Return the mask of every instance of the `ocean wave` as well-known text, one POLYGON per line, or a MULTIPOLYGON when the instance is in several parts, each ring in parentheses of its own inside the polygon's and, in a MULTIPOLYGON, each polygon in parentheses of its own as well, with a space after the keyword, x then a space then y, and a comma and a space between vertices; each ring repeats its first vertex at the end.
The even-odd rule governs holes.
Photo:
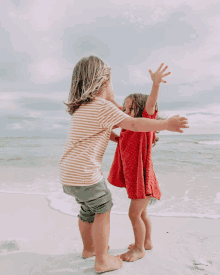
MULTIPOLYGON (((220 219, 220 215, 214 214, 208 214, 190 213, 173 212, 161 213, 151 213, 149 210, 149 214, 150 216, 161 217, 177 217, 182 218, 197 218, 216 219, 220 219)), ((52 206, 50 207, 60 212, 68 215, 77 217, 79 213, 80 212, 73 212, 68 206, 63 209, 60 208, 62 207, 53 207, 56 205, 54 204, 49 206, 52 206)), ((128 215, 128 212, 118 211, 111 211, 111 214, 116 215, 128 215)))
POLYGON ((211 145, 220 145, 220 141, 198 141, 200 142, 195 142, 195 144, 211 145))
MULTIPOLYGON (((17 194, 38 195, 44 195, 45 197, 48 201, 51 208, 64 214, 65 214, 76 217, 79 213, 80 208, 78 204, 75 203, 75 200, 69 200, 69 198, 66 194, 59 192, 48 193, 38 192, 33 193, 28 192, 8 191, 4 190, 0 190, 0 193, 17 194)), ((150 216, 161 217, 168 217, 197 218, 216 219, 220 219, 220 215, 216 214, 189 213, 177 212, 169 212, 171 211, 164 212, 160 212, 160 211, 156 213, 149 209, 149 214, 150 216)), ((116 215, 128 215, 128 211, 119 211, 113 210, 112 209, 111 214, 116 215)), ((214 203, 220 203, 220 193, 217 193, 215 199, 214 203)))
POLYGON ((216 193, 216 196, 214 201, 215 203, 219 203, 220 205, 220 192, 216 193))
POLYGON ((178 217, 195 218, 199 218, 216 219, 220 219, 220 215, 214 214, 207 214, 191 213, 187 213, 175 212, 159 213, 150 213, 149 211, 149 215, 151 216, 166 217, 178 217))
MULTIPOLYGON (((62 195, 60 192, 56 192, 47 196, 47 199, 51 208, 65 214, 76 217, 79 213, 80 207, 75 202, 69 200, 68 196, 67 196, 63 193, 62 195)), ((164 217, 176 217, 197 218, 218 219, 220 219, 220 215, 216 214, 207 214, 193 213, 173 212, 168 211, 166 212, 160 212, 160 211, 156 213, 149 209, 149 215, 151 216, 164 217)), ((121 211, 113 210, 112 209, 111 214, 116 215, 128 215, 128 211, 121 211)), ((216 198, 218 201, 218 196, 216 198)))

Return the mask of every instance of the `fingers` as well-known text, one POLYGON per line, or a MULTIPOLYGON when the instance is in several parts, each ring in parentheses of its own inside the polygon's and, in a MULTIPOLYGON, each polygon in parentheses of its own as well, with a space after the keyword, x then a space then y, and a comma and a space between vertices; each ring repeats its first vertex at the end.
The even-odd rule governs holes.
POLYGON ((164 64, 163 62, 158 69, 157 72, 160 71, 164 64))
POLYGON ((172 73, 170 72, 167 73, 162 75, 162 77, 164 77, 172 73))
POLYGON ((180 120, 187 120, 187 121, 189 120, 185 117, 180 117, 180 120))
POLYGON ((165 66, 165 67, 161 72, 161 73, 165 72, 165 71, 168 67, 169 66, 165 66))
POLYGON ((165 73, 164 73, 168 67, 167 65, 162 71, 162 67, 164 66, 164 63, 161 63, 161 64, 155 73, 153 73, 150 69, 149 72, 151 76, 151 80, 152 78, 153 82, 158 84, 162 82, 163 83, 167 83, 167 81, 163 80, 163 78, 171 74, 171 72, 165 73))
POLYGON ((181 125, 181 128, 189 128, 189 126, 187 125, 181 125))

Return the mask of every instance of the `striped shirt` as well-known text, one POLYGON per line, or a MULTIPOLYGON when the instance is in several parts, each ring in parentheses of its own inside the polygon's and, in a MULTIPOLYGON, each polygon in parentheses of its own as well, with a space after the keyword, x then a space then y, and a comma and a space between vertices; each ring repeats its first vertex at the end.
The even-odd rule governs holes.
POLYGON ((73 114, 71 118, 68 135, 63 154, 60 161, 60 176, 61 184, 72 186, 79 186, 92 185, 98 183, 103 177, 101 170, 102 159, 110 138, 112 128, 125 119, 129 117, 129 116, 121 111, 111 102, 97 96, 93 102, 81 105, 73 114))

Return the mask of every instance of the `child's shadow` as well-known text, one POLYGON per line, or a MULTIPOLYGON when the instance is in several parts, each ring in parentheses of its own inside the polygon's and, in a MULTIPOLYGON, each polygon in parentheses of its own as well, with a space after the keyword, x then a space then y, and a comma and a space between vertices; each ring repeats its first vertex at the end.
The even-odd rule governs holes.
MULTIPOLYGON (((0 254, 0 274, 15 275, 37 275, 41 274, 46 275, 71 275, 75 274, 80 275, 87 274, 87 275, 91 274, 92 275, 97 274, 94 268, 94 262, 95 256, 87 259, 83 259, 81 253, 68 254, 64 255, 48 255, 32 253, 23 252, 19 252, 15 252, 4 254, 0 254)), ((111 250, 108 252, 112 255, 118 255, 126 251, 125 250, 118 250, 111 250)))

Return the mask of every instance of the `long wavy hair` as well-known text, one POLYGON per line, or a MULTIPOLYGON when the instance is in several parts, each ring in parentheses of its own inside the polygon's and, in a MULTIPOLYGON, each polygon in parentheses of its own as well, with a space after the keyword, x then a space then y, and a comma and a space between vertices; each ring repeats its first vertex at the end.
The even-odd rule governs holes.
POLYGON ((93 101, 97 95, 99 95, 103 92, 103 88, 104 84, 110 80, 111 68, 104 63, 99 57, 92 55, 88 57, 83 57, 75 66, 73 70, 71 86, 69 94, 68 103, 63 102, 67 107, 67 111, 71 115, 83 104, 93 101))

